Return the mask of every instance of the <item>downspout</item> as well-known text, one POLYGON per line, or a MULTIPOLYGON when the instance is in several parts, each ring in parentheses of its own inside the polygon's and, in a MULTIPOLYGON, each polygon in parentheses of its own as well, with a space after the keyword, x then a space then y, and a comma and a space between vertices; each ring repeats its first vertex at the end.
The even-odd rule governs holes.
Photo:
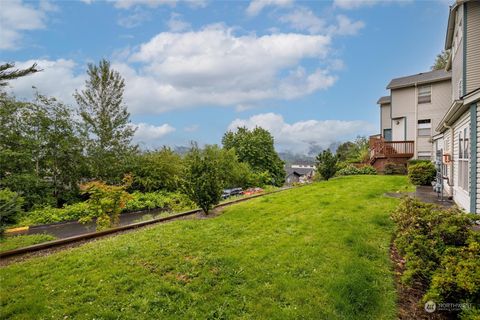
POLYGON ((443 126, 449 130, 451 131, 450 140, 450 151, 449 149, 451 156, 451 165, 449 175, 447 178, 447 182, 450 187, 453 187, 453 175, 454 167, 453 169, 454 161, 454 131, 452 126, 449 126, 445 124, 447 123, 443 123, 443 126))

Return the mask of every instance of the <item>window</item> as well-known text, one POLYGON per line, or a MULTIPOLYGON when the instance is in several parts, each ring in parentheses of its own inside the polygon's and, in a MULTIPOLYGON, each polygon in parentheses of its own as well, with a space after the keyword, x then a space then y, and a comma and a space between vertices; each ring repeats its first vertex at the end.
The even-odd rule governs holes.
POLYGON ((418 120, 418 136, 431 136, 431 120, 429 119, 425 119, 421 120, 418 120))
POLYGON ((431 87, 430 85, 428 86, 423 86, 418 88, 418 103, 430 103, 431 101, 431 87))
POLYGON ((459 130, 458 139, 458 186, 464 190, 468 192, 469 186, 469 131, 468 126, 464 128, 459 130))

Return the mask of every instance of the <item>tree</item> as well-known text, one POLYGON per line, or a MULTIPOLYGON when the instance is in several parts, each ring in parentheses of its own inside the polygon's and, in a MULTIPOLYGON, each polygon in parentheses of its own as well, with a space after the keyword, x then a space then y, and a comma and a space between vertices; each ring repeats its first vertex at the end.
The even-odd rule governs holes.
POLYGON ((318 155, 316 159, 317 172, 320 174, 323 179, 328 180, 334 176, 337 170, 337 156, 333 155, 331 151, 328 149, 318 155))
POLYGON ((89 64, 87 72, 89 78, 86 82, 86 88, 80 92, 76 91, 74 96, 79 107, 79 112, 82 119, 83 132, 86 143, 86 148, 92 177, 108 181, 118 181, 123 173, 124 160, 136 150, 136 146, 132 146, 131 142, 135 131, 129 120, 130 115, 122 100, 125 86, 124 80, 118 72, 111 69, 110 64, 107 60, 101 60, 99 65, 89 64))
POLYGON ((431 70, 442 70, 446 68, 447 64, 449 59, 450 53, 449 51, 442 50, 442 52, 436 56, 434 64, 431 66, 431 70))
POLYGON ((236 132, 229 131, 225 133, 222 139, 222 143, 225 149, 234 149, 240 162, 248 163, 254 172, 259 173, 268 172, 270 176, 270 184, 278 186, 283 185, 285 178, 284 162, 281 160, 274 147, 274 140, 271 134, 265 129, 258 127, 252 130, 242 127, 243 128, 238 128, 236 132))
POLYGON ((28 209, 35 205, 60 205, 78 195, 78 184, 81 174, 82 157, 78 132, 69 107, 53 98, 48 98, 37 93, 35 101, 31 103, 19 102, 3 93, 0 98, 0 186, 11 190, 20 193, 25 200, 24 207, 28 209))
POLYGON ((336 156, 337 154, 338 161, 348 161, 346 160, 351 159, 354 157, 355 149, 355 143, 351 142, 350 140, 339 145, 336 151, 336 156))
POLYGON ((131 162, 127 168, 133 175, 134 179, 131 189, 146 192, 156 191, 162 189, 170 191, 175 191, 178 187, 178 183, 183 167, 183 163, 181 157, 169 148, 165 147, 159 150, 146 152, 132 156, 131 162))
POLYGON ((0 237, 2 237, 5 230, 8 226, 16 223, 19 217, 22 212, 23 198, 16 193, 8 189, 0 189, 0 237))
POLYGON ((185 168, 182 176, 183 180, 183 190, 188 197, 194 202, 207 214, 214 205, 218 204, 221 199, 222 191, 221 173, 219 167, 220 162, 218 156, 218 147, 214 146, 207 146, 201 151, 196 144, 193 144, 190 150, 185 157, 185 168))
POLYGON ((18 78, 41 71, 43 71, 37 68, 37 64, 35 63, 31 66, 29 68, 23 69, 12 69, 16 66, 15 65, 14 63, 7 63, 0 65, 0 88, 1 86, 5 86, 7 85, 9 80, 13 80, 18 78))

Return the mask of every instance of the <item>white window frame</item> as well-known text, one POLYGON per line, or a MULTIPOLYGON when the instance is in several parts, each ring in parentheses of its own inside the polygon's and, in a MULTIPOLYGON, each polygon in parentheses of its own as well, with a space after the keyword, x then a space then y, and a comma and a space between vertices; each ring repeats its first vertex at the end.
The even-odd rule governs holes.
POLYGON ((431 137, 432 133, 432 126, 431 119, 421 119, 417 121, 417 136, 422 137, 431 137), (427 131, 428 128, 428 134, 423 134, 423 132, 427 131), (428 121, 429 122, 424 122, 424 121, 428 121), (422 134, 419 133, 421 133, 422 131, 422 134))
POLYGON ((462 189, 468 193, 469 191, 470 176, 469 172, 470 164, 470 159, 469 148, 470 150, 469 141, 469 126, 465 126, 459 130, 457 138, 458 140, 458 187, 462 189))
POLYGON ((433 90, 432 85, 421 85, 423 86, 419 86, 417 90, 417 103, 420 104, 427 103, 431 103, 432 101, 432 92, 433 90), (429 94, 421 93, 421 90, 428 88, 429 88, 429 94), (427 98, 425 97, 429 97, 429 100, 427 101, 421 101, 421 98, 427 98))

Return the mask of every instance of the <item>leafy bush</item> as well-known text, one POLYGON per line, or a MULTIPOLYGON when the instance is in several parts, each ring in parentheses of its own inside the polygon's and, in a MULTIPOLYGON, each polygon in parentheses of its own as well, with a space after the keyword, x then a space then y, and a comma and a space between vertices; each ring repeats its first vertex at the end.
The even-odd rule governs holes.
POLYGON ((84 217, 88 216, 92 216, 94 214, 91 209, 87 202, 81 202, 69 205, 66 205, 62 208, 57 208, 47 207, 29 212, 22 218, 20 224, 25 225, 45 224, 73 220, 78 220, 84 217))
POLYGON ((429 163, 432 161, 428 160, 424 160, 414 159, 410 159, 412 160, 408 160, 408 166, 415 165, 421 163, 429 163))
POLYGON ((464 246, 469 235, 469 228, 473 225, 473 221, 470 216, 457 208, 445 209, 441 209, 431 204, 426 204, 410 198, 406 198, 392 215, 392 219, 396 224, 396 235, 395 244, 400 253, 406 260, 406 265, 407 269, 404 275, 404 280, 408 282, 415 279, 428 282, 430 281, 433 271, 439 266, 442 255, 447 247, 452 246, 464 246))
MULTIPOLYGON (((477 234, 471 236, 468 240, 466 246, 460 247, 448 248, 443 255, 440 266, 433 275, 431 284, 427 293, 424 297, 424 301, 432 300, 438 302, 465 302, 477 306, 480 304, 480 236, 477 234)), ((471 310, 467 310, 466 314, 471 313, 471 310)))
POLYGON ((429 185, 434 179, 436 175, 436 170, 434 164, 431 162, 422 162, 424 163, 419 163, 412 165, 408 166, 408 176, 413 185, 429 185))
POLYGON ((480 234, 471 229, 474 223, 475 216, 465 213, 457 208, 442 209, 431 204, 426 204, 410 198, 405 198, 392 216, 396 224, 396 229, 394 242, 399 252, 406 260, 406 267, 402 280, 407 283, 418 282, 424 287, 428 289, 423 298, 424 301, 432 300, 436 302, 459 303, 466 303, 474 307, 460 311, 462 319, 477 319, 480 311, 477 307, 480 302, 480 234))
POLYGON ((11 225, 16 223, 19 217, 22 212, 23 198, 16 193, 8 189, 1 189, 0 192, 0 237, 2 236, 4 231, 8 225, 11 225))
POLYGON ((352 165, 348 165, 338 171, 337 174, 338 176, 357 175, 376 175, 377 173, 375 169, 371 166, 365 166, 358 168, 352 165))
POLYGON ((385 164, 384 169, 384 174, 387 175, 403 175, 407 174, 407 169, 404 164, 399 164, 391 162, 389 162, 385 164))
POLYGON ((159 191, 161 192, 144 193, 136 192, 132 194, 130 199, 127 200, 125 208, 125 211, 135 211, 156 209, 159 208, 174 212, 178 212, 186 210, 193 209, 195 205, 187 196, 181 193, 171 193, 165 192, 159 191))

